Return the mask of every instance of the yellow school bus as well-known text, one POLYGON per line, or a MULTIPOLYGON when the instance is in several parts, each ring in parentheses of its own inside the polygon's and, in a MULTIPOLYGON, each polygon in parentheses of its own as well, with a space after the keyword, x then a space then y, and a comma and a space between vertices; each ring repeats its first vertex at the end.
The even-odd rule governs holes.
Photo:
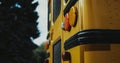
POLYGON ((120 59, 119 61, 120 55, 120 6, 120 0, 48 0, 48 35, 47 39, 49 40, 47 44, 47 51, 48 55, 47 59, 47 63, 120 63, 120 59))

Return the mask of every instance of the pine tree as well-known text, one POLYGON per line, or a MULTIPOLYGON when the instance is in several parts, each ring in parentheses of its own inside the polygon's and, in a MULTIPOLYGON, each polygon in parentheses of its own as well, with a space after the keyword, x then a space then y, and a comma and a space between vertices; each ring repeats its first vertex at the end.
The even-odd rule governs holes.
POLYGON ((32 4, 33 0, 0 0, 0 63, 33 63, 33 62, 32 58, 33 52, 31 51, 37 47, 32 41, 30 38, 32 37, 33 38, 37 38, 39 36, 39 32, 37 28, 37 24, 39 23, 36 22, 38 17, 37 14, 37 12, 35 12, 35 9, 38 4, 38 2, 34 3, 33 2, 32 4))

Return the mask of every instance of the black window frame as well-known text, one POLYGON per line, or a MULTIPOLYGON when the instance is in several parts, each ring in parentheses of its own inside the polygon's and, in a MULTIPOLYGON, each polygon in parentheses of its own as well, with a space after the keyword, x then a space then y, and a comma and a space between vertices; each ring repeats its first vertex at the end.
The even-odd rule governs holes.
POLYGON ((49 3, 48 6, 48 24, 47 22, 48 26, 47 28, 49 29, 47 29, 49 32, 51 24, 51 23, 49 19, 52 18, 50 16, 51 12, 50 9, 51 7, 49 3))
POLYGON ((64 0, 65 3, 69 2, 67 1, 69 0, 64 0))

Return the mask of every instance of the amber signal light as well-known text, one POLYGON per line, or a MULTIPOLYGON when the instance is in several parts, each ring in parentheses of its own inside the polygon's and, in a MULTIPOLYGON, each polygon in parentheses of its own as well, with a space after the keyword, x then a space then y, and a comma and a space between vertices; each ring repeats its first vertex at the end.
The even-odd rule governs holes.
POLYGON ((74 27, 76 24, 77 20, 77 16, 78 12, 77 13, 77 8, 73 6, 73 8, 72 6, 69 12, 69 21, 71 26, 74 27))

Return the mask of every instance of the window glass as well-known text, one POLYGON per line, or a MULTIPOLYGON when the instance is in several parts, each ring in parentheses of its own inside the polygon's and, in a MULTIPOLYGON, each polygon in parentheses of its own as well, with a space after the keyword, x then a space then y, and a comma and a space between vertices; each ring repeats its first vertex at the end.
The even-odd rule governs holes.
POLYGON ((54 45, 54 49, 53 53, 54 51, 53 56, 54 54, 53 61, 55 63, 61 63, 61 40, 60 40, 54 45))
POLYGON ((55 22, 55 21, 59 15, 60 14, 61 6, 61 0, 53 0, 53 22, 55 22))

